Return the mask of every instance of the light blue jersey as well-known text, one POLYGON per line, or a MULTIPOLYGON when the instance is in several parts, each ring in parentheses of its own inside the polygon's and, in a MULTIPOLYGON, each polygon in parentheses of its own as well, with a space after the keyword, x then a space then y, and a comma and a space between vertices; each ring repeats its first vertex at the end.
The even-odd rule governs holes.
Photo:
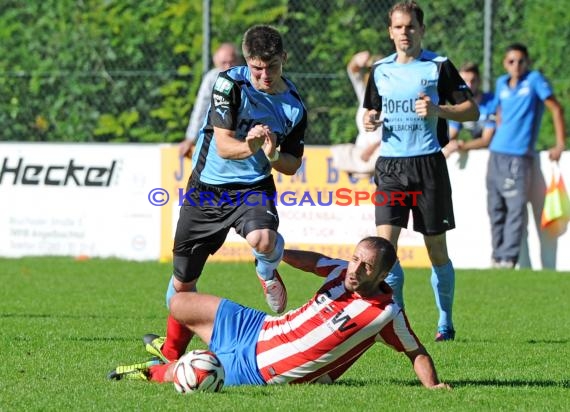
POLYGON ((421 118, 415 112, 415 102, 421 93, 429 96, 434 104, 459 104, 469 99, 473 95, 454 66, 446 57, 442 57, 432 52, 423 50, 418 58, 407 64, 396 63, 397 54, 393 54, 377 62, 372 68, 372 75, 368 83, 364 104, 365 108, 383 111, 382 143, 380 149, 380 157, 411 157, 437 153, 448 141, 448 127, 445 119, 434 117, 421 118))
POLYGON ((515 87, 511 88, 508 83, 510 78, 508 74, 502 76, 497 79, 495 93, 495 104, 500 114, 500 122, 489 147, 490 152, 519 156, 532 155, 535 151, 535 147, 544 110, 544 100, 553 95, 552 89, 546 78, 539 71, 530 71, 523 76, 515 87))
POLYGON ((287 91, 277 94, 269 94, 255 89, 250 82, 250 72, 248 66, 239 66, 220 73, 212 90, 212 97, 208 114, 204 120, 192 159, 194 170, 199 176, 200 181, 212 185, 251 185, 269 176, 271 172, 271 166, 262 150, 245 159, 235 160, 225 159, 219 156, 213 131, 213 126, 235 131, 237 140, 245 140, 249 130, 258 124, 267 125, 277 136, 277 143, 282 153, 289 153, 296 157, 302 157, 304 148, 304 138, 307 122, 307 113, 303 103, 294 85, 289 81, 284 79, 288 87, 287 91))

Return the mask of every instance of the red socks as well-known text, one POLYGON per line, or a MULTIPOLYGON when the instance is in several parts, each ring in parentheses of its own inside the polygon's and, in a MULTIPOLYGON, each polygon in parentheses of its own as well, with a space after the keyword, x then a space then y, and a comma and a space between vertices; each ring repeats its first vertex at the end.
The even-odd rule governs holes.
POLYGON ((170 364, 158 364, 160 365, 151 366, 149 369, 149 377, 150 381, 159 382, 165 382, 165 375, 167 371, 170 364))
POLYGON ((175 320, 170 314, 167 320, 166 339, 161 349, 161 351, 166 358, 171 361, 174 361, 180 358, 185 352, 189 343, 193 336, 193 333, 184 325, 175 320))

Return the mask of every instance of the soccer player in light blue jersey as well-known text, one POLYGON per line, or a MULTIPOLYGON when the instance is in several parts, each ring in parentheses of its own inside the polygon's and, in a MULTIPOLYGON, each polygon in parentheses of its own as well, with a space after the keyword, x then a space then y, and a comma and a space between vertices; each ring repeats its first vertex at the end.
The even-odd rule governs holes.
MULTIPOLYGON (((172 296, 179 292, 196 290, 196 283, 208 258, 222 246, 231 227, 247 241, 255 257, 256 271, 264 291, 267 303, 274 312, 284 312, 287 302, 287 291, 276 269, 283 256, 284 241, 278 230, 279 220, 275 203, 276 189, 271 170, 292 176, 301 165, 304 148, 304 136, 307 124, 307 112, 294 84, 282 76, 282 69, 287 57, 280 33, 272 27, 258 24, 245 32, 242 45, 243 56, 248 65, 234 67, 220 73, 213 86, 209 110, 204 120, 193 155, 193 168, 181 209, 174 240, 173 272, 166 296, 168 306, 172 296)), ((147 351, 165 361, 177 360, 185 351, 193 333, 169 315, 166 339, 153 334, 144 335, 143 339, 147 351)), ((228 274, 228 287, 232 285, 231 274, 228 274)))
MULTIPOLYGON (((441 149, 448 143, 448 129, 447 120, 462 122, 478 120, 479 111, 470 91, 454 66, 447 58, 422 49, 421 42, 424 35, 423 11, 414 0, 396 3, 389 11, 389 33, 397 52, 381 60, 373 66, 363 105, 367 110, 364 116, 365 128, 370 132, 382 126, 382 140, 379 157, 376 164, 375 179, 379 191, 421 192, 417 199, 407 198, 402 204, 381 202, 375 207, 377 235, 388 239, 396 246, 402 228, 407 228, 410 210, 413 214, 414 230, 423 234, 428 254, 432 264, 431 281, 439 314, 436 341, 454 340, 455 332, 452 317, 455 283, 455 272, 447 251, 446 231, 455 228, 450 182, 445 158, 441 149), (378 122, 380 111, 383 121, 378 122)), ((394 300, 404 308, 403 290, 404 274, 398 261, 385 281, 394 289, 394 300)))

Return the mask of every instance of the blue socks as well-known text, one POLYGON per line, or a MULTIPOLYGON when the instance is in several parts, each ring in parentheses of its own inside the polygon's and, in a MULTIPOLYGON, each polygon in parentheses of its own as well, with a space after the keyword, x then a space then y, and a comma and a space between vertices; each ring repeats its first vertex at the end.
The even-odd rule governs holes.
POLYGON ((170 300, 176 293, 176 291, 173 284, 174 276, 171 276, 167 289, 166 296, 166 306, 169 310, 170 309, 169 304, 170 300))
POLYGON ((404 310, 403 288, 404 280, 404 273, 399 261, 398 259, 394 265, 388 275, 385 279, 385 282, 392 288, 393 292, 393 298, 394 302, 398 304, 404 310))
MULTIPOLYGON (((166 306, 170 311, 170 307, 169 304, 170 300, 177 292, 175 289, 173 284, 174 276, 171 276, 167 289, 166 294, 166 306)), ((196 291, 195 287, 191 290, 196 291)))
POLYGON ((258 275, 264 280, 270 280, 274 278, 274 271, 279 264, 282 258, 285 244, 284 239, 281 234, 277 233, 277 237, 273 251, 268 254, 263 254, 258 252, 253 249, 252 251, 257 261, 256 268, 258 275))
MULTIPOLYGON (((453 329, 452 313, 455 285, 455 273, 451 260, 447 264, 440 266, 432 266, 431 282, 435 297, 436 305, 439 311, 438 329, 443 330, 453 329)), ((397 261, 389 273, 385 280, 393 290, 393 300, 402 308, 404 308, 403 288, 404 282, 404 273, 399 261, 397 261)))
POLYGON ((439 311, 438 330, 453 330, 452 313, 452 309, 454 297, 455 283, 455 273, 451 260, 447 264, 440 266, 433 266, 432 269, 431 282, 435 297, 436 305, 439 311))

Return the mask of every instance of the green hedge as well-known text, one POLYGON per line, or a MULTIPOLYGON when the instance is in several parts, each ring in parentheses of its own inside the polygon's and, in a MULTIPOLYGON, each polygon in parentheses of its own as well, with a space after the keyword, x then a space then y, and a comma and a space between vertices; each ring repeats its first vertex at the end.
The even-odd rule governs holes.
MULTIPOLYGON (((202 2, 185 0, 101 1, 46 0, 39 2, 4 0, 0 6, 0 121, 3 126, 0 141, 52 141, 175 142, 182 138, 202 73, 202 2)), ((269 22, 283 31, 289 54, 285 72, 298 86, 309 110, 308 144, 322 144, 351 141, 356 133, 354 122, 356 99, 345 72, 345 65, 355 52, 365 49, 384 54, 392 53, 392 45, 387 34, 386 15, 392 1, 316 0, 312 2, 296 0, 212 0, 212 49, 225 40, 240 44, 242 33, 252 24, 269 22)), ((501 61, 504 47, 515 40, 527 43, 535 63, 552 81, 559 99, 566 107, 570 101, 570 76, 565 49, 570 40, 570 10, 561 2, 553 0, 505 0, 493 2, 493 72, 495 76, 503 72, 501 61)), ((420 2, 426 11, 425 47, 450 57, 457 65, 466 60, 481 62, 483 57, 483 0, 432 0, 420 2)), ((554 141, 551 121, 548 115, 543 123, 539 146, 549 145, 554 141)))

